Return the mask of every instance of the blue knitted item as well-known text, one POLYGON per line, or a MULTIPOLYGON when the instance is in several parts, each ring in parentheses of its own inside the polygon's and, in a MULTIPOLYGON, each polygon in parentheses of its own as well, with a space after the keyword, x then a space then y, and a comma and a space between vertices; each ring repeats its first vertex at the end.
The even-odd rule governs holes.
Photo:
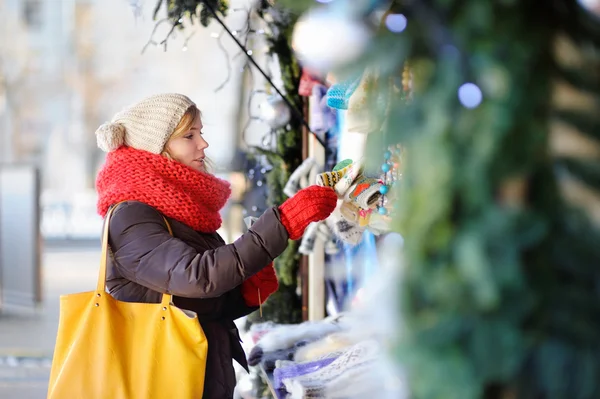
POLYGON ((359 75, 344 81, 333 84, 328 90, 326 95, 327 97, 327 105, 332 108, 341 109, 348 109, 348 102, 350 98, 360 84, 362 78, 362 74, 359 75))

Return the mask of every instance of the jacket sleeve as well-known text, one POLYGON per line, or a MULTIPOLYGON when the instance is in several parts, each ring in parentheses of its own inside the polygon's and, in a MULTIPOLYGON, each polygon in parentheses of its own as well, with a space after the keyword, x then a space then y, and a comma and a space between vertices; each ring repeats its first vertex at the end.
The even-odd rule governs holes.
POLYGON ((220 296, 240 285, 244 280, 255 274, 283 252, 288 242, 288 235, 280 220, 277 208, 268 209, 252 227, 232 244, 199 252, 179 239, 170 235, 161 214, 153 208, 140 202, 127 202, 118 206, 109 222, 109 241, 115 261, 115 265, 125 278, 156 291, 189 298, 212 298, 220 296))

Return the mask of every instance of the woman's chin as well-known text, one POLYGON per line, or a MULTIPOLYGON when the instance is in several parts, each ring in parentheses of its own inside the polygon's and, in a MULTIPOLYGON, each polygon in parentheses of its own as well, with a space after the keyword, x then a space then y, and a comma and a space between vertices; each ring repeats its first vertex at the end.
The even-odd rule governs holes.
POLYGON ((204 162, 193 161, 191 167, 196 170, 200 172, 207 173, 207 171, 204 162))

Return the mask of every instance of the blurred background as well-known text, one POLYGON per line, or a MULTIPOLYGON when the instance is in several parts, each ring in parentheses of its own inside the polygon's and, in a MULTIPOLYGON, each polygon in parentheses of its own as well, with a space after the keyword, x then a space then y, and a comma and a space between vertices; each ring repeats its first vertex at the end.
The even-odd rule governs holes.
MULTIPOLYGON (((337 213, 323 224, 315 224, 275 262, 281 288, 258 313, 239 321, 248 352, 273 326, 321 323, 347 315, 345 346, 374 339, 380 343, 379 354, 359 364, 367 371, 323 391, 323 397, 365 397, 364 389, 378 398, 600 398, 600 321, 598 224, 600 220, 600 0, 517 1, 495 0, 0 0, 0 398, 45 398, 58 323, 60 295, 91 290, 97 281, 102 220, 96 211, 95 179, 106 155, 96 147, 95 129, 124 107, 156 92, 180 92, 191 97, 202 111, 204 130, 216 174, 232 182, 233 196, 223 212, 222 236, 230 243, 245 232, 248 220, 316 181, 319 174, 359 163, 367 201, 341 191, 337 213)), ((238 398, 285 397, 288 393, 274 386, 273 374, 261 366, 239 374, 238 398)), ((331 350, 342 345, 330 337, 331 350)))
MULTIPOLYGON (((264 123, 252 123, 243 131, 249 93, 255 88, 265 90, 262 76, 251 82, 246 68, 248 61, 229 37, 217 37, 223 31, 216 23, 172 34, 166 46, 159 44, 170 31, 170 23, 163 23, 154 31, 157 20, 153 19, 154 1, 2 0, 0 4, 0 237, 0 398, 44 397, 58 321, 58 299, 61 294, 90 290, 97 278, 102 220, 96 212, 95 177, 106 155, 96 147, 95 130, 122 108, 149 95, 161 92, 181 92, 192 98, 203 112, 210 157, 239 193, 245 191, 245 179, 237 179, 235 174, 248 166, 244 151, 251 145, 258 145, 270 128, 264 123)), ((231 1, 232 10, 224 20, 232 30, 243 30, 250 22, 250 1, 231 1)), ((255 57, 267 67, 264 39, 256 33, 249 48, 257 49, 255 57)), ((240 209, 236 225, 223 231, 229 241, 243 229, 240 209)))

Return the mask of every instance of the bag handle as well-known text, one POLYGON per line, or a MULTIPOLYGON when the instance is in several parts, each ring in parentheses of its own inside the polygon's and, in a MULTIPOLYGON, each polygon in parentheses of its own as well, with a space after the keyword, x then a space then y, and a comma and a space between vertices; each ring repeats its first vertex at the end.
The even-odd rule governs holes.
MULTIPOLYGON (((97 286, 97 294, 105 293, 106 287, 106 277, 108 253, 108 241, 109 223, 113 212, 119 204, 126 201, 123 201, 116 204, 109 209, 105 217, 104 229, 103 230, 101 256, 99 271, 99 276, 97 286)), ((163 294, 161 300, 161 304, 165 307, 172 303, 172 294, 163 294)), ((164 220, 170 235, 173 236, 172 228, 166 218, 163 215, 163 220, 164 220)))

